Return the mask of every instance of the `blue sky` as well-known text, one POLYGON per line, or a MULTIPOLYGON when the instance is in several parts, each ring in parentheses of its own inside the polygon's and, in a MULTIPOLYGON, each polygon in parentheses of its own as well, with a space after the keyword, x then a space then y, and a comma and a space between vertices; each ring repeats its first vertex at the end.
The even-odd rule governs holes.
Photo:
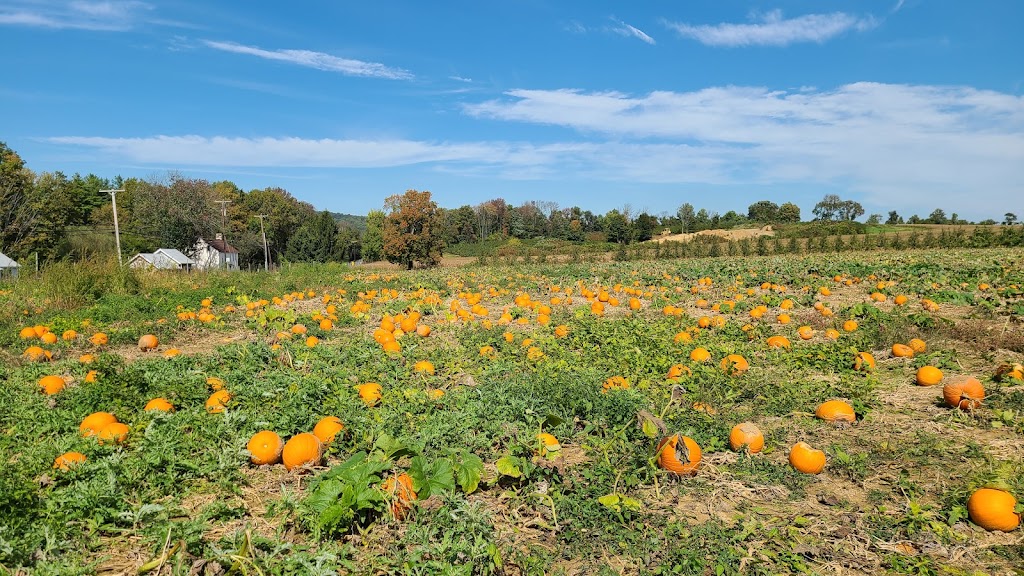
POLYGON ((683 201, 714 211, 743 210, 755 200, 794 201, 808 214, 826 192, 862 202, 868 212, 928 215, 935 207, 976 220, 1024 210, 1024 2, 1009 0, 768 1, 696 0, 621 2, 593 0, 305 2, 105 1, 6 0, 0 7, 0 52, 6 55, 0 86, 0 139, 21 154, 33 170, 161 178, 170 170, 211 181, 229 179, 245 189, 279 186, 321 209, 362 214, 409 188, 431 191, 442 206, 455 207, 501 196, 511 203, 542 199, 601 212, 616 208, 672 213, 683 201))

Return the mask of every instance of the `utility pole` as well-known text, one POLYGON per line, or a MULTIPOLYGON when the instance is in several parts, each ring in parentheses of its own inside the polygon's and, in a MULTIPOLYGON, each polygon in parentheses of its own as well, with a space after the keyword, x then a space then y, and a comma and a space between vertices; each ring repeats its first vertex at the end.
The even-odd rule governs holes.
POLYGON ((119 229, 117 212, 116 197, 116 192, 125 192, 124 188, 115 190, 100 190, 100 192, 106 192, 110 194, 112 198, 113 217, 114 219, 115 237, 119 266, 123 266, 122 256, 119 235, 119 229))
POLYGON ((261 233, 263 241, 264 246, 265 260, 265 271, 269 271, 269 253, 268 249, 267 240, 264 227, 264 219, 268 216, 263 214, 255 216, 260 219, 261 227, 261 233))
POLYGON ((228 267, 227 255, 226 222, 226 206, 232 202, 228 200, 219 200, 213 202, 220 204, 222 209, 222 225, 221 238, 224 243, 225 252, 222 253, 222 263, 225 269, 228 267))

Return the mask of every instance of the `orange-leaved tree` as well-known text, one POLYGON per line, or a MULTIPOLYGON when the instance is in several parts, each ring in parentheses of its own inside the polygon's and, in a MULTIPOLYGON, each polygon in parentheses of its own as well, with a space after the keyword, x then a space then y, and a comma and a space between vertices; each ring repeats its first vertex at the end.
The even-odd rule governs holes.
POLYGON ((439 263, 444 245, 443 236, 443 221, 440 208, 431 199, 431 193, 427 191, 409 190, 401 195, 392 195, 385 200, 386 216, 383 229, 383 255, 388 261, 402 265, 411 270, 415 261, 427 266, 433 266, 439 263))

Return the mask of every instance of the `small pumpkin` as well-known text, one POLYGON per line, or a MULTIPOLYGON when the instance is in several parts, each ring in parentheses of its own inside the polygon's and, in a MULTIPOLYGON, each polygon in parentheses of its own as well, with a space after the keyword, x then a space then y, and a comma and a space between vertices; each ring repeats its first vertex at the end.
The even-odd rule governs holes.
POLYGON ((908 343, 909 347, 917 354, 924 354, 927 350, 927 346, 926 342, 921 339, 917 338, 912 338, 908 343))
POLYGON ((127 425, 119 422, 111 422, 105 426, 98 432, 97 436, 100 444, 121 444, 127 437, 130 430, 127 425))
POLYGON ((720 364, 721 370, 727 374, 736 376, 741 375, 749 369, 749 363, 742 355, 736 354, 729 354, 724 358, 720 364))
POLYGON ((983 385, 976 378, 970 377, 961 377, 948 382, 943 386, 943 397, 947 405, 953 407, 957 407, 962 410, 970 410, 978 408, 981 404, 985 396, 985 390, 983 385))
POLYGON ((851 405, 844 401, 840 400, 832 400, 821 404, 816 410, 815 414, 820 419, 831 422, 853 422, 857 419, 855 412, 851 405))
POLYGON ((996 530, 1006 532, 1012 531, 1020 525, 1021 516, 1015 512, 1017 502, 1015 497, 1010 493, 1004 490, 993 488, 981 488, 974 492, 968 500, 967 505, 970 520, 985 529, 991 531, 996 530))
POLYGON ((711 356, 710 352, 706 349, 702 347, 698 347, 691 351, 689 355, 690 359, 695 362, 705 362, 710 360, 711 356))
POLYGON ((420 360, 414 364, 413 370, 418 373, 431 374, 431 375, 435 373, 435 368, 432 362, 425 360, 420 360))
POLYGON ((909 346, 905 344, 899 343, 895 343, 892 347, 892 352, 893 356, 903 358, 913 358, 915 353, 913 349, 909 346))
POLYGON ((104 346, 108 344, 109 338, 104 332, 98 332, 89 338, 90 343, 96 346, 104 346))
POLYGON ((68 471, 73 467, 85 461, 86 461, 86 456, 80 452, 70 451, 59 456, 54 460, 53 469, 64 471, 68 471))
POLYGON ((869 371, 875 369, 876 365, 876 361, 871 353, 865 351, 863 352, 858 352, 854 361, 854 369, 858 371, 869 371))
POLYGON ((164 398, 159 397, 149 400, 143 410, 146 411, 174 412, 174 408, 173 404, 164 398))
POLYGON ((152 334, 148 334, 141 336, 138 342, 138 346, 141 351, 146 352, 155 350, 158 346, 159 342, 158 338, 152 334))
POLYGON ((691 476, 696 474, 702 457, 701 447, 691 438, 677 434, 662 438, 657 447, 658 456, 657 460, 659 467, 681 476, 691 476))
POLYGON ((232 399, 230 392, 224 389, 214 391, 207 400, 205 404, 206 409, 209 413, 214 414, 223 412, 226 403, 227 403, 232 399))
POLYGON ((764 443, 764 435, 756 424, 749 422, 745 422, 736 425, 732 429, 729 436, 730 447, 735 451, 740 451, 744 449, 751 454, 758 453, 763 449, 764 443))
POLYGON ((311 433, 300 433, 289 439, 283 448, 282 455, 282 461, 288 471, 292 470, 299 467, 314 466, 319 463, 323 452, 323 445, 317 436, 311 433))
POLYGON ((345 429, 344 425, 337 416, 325 416, 318 421, 313 430, 313 434, 325 445, 329 444, 334 440, 338 433, 345 429))
POLYGON ((39 378, 38 385, 45 395, 53 395, 62 391, 66 386, 66 382, 62 377, 55 375, 50 375, 39 378))
POLYGON ((112 414, 107 412, 95 412, 85 417, 80 425, 80 434, 84 437, 94 436, 107 425, 112 423, 117 422, 117 418, 112 414))
POLYGON ((250 454, 250 461, 256 465, 270 465, 275 464, 281 460, 283 449, 285 444, 278 434, 269 430, 263 430, 253 435, 247 443, 246 448, 250 454))
POLYGON ((31 346, 26 349, 22 355, 24 358, 31 362, 47 362, 52 360, 52 354, 48 351, 38 346, 31 346))
POLYGON ((859 326, 856 320, 851 319, 844 322, 842 327, 844 331, 848 332, 852 332, 856 331, 859 326))
POLYGON ((809 326, 805 325, 799 327, 797 331, 799 337, 804 340, 808 340, 814 337, 815 332, 813 328, 809 326))
POLYGON ((808 474, 818 474, 823 470, 826 464, 826 457, 823 451, 815 449, 806 443, 801 441, 795 444, 791 449, 788 457, 791 465, 797 471, 808 474))
POLYGON ((767 338, 767 345, 772 348, 790 348, 791 344, 789 340, 784 336, 780 335, 775 335, 767 338))
POLYGON ((916 373, 916 383, 921 386, 930 386, 939 384, 942 380, 944 376, 942 371, 938 368, 933 366, 921 366, 916 373))
POLYGON ((357 384, 356 389, 360 397, 367 406, 374 406, 382 399, 382 389, 380 384, 372 382, 358 385, 357 384))

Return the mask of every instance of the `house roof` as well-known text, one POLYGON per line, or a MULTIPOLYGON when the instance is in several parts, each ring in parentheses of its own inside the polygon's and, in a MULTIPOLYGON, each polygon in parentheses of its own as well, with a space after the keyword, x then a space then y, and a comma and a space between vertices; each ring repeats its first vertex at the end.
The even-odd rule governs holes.
POLYGON ((130 261, 133 261, 139 258, 143 259, 145 261, 150 264, 154 263, 154 253, 139 253, 132 257, 130 261))
POLYGON ((0 253, 0 268, 14 268, 21 266, 15 261, 2 253, 0 253))
POLYGON ((205 242, 219 252, 224 253, 238 253, 237 249, 228 244, 225 240, 221 239, 206 240, 204 239, 205 242))
POLYGON ((162 248, 157 250, 155 254, 159 253, 169 258, 176 263, 180 265, 195 265, 195 261, 176 249, 166 248, 162 248))

